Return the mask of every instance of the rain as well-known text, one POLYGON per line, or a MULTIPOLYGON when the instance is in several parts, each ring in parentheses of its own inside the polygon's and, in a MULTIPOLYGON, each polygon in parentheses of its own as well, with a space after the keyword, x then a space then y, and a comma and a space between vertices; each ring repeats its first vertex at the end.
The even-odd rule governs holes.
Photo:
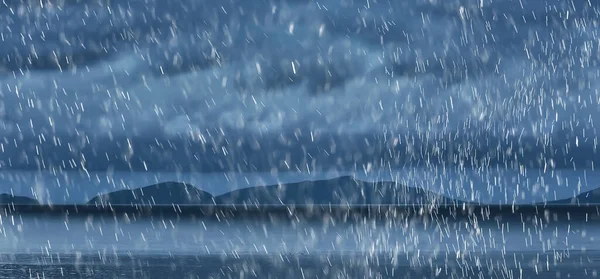
POLYGON ((0 8, 0 277, 16 278, 597 278, 598 268, 600 204, 600 157, 595 123, 600 122, 600 61, 599 48, 600 4, 590 0, 173 0, 2 0, 0 8))

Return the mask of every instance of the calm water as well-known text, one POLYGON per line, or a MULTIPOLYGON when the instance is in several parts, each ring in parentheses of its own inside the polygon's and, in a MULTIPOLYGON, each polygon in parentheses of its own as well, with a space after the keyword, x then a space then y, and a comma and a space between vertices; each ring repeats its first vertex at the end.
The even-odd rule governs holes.
POLYGON ((355 255, 282 255, 266 256, 244 255, 233 257, 177 255, 121 255, 107 258, 96 255, 86 255, 82 256, 70 255, 59 258, 27 254, 20 254, 2 258, 0 265, 0 278, 7 278, 597 278, 600 267, 600 252, 578 252, 560 258, 551 253, 513 253, 505 255, 497 254, 474 255, 467 258, 432 258, 428 259, 406 258, 396 259, 392 256, 359 254, 355 255))
POLYGON ((341 220, 329 219, 301 222, 293 218, 274 221, 256 219, 252 220, 204 219, 180 216, 165 217, 155 216, 73 216, 69 217, 21 215, 2 215, 0 229, 0 278, 594 278, 600 268, 600 224, 597 220, 548 223, 542 215, 535 219, 474 221, 466 219, 453 221, 439 217, 426 220, 399 217, 377 222, 367 219, 341 220))
POLYGON ((0 236, 0 251, 5 253, 86 254, 154 254, 158 253, 222 255, 251 254, 259 255, 311 253, 351 253, 360 252, 400 254, 405 253, 415 253, 435 255, 452 255, 470 253, 485 253, 497 251, 515 251, 600 250, 600 224, 596 220, 547 223, 542 215, 522 222, 517 218, 501 222, 496 219, 485 221, 461 220, 456 222, 440 216, 430 219, 397 217, 385 222, 359 218, 346 220, 325 218, 321 221, 298 221, 294 218, 287 219, 213 220, 190 217, 144 217, 126 216, 54 217, 10 215, 1 217, 0 236))

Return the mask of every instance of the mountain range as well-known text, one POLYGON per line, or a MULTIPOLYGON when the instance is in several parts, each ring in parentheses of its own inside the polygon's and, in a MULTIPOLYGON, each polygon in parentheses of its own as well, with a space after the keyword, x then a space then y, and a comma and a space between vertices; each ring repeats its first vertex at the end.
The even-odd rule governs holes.
POLYGON ((17 196, 10 194, 5 194, 7 193, 3 194, 0 194, 0 204, 4 205, 8 204, 23 205, 40 205, 39 201, 33 198, 21 196, 17 196))
POLYGON ((548 202, 549 204, 572 205, 582 205, 586 206, 593 205, 600 205, 600 188, 598 188, 593 190, 582 193, 571 198, 562 199, 554 201, 548 202))
POLYGON ((216 204, 223 204, 279 205, 302 204, 340 204, 344 205, 389 204, 397 205, 408 204, 424 205, 429 204, 453 204, 453 200, 423 189, 410 187, 393 182, 369 182, 361 181, 349 176, 344 176, 335 179, 301 182, 240 189, 215 197, 216 204))
MULTIPOLYGON (((164 182, 140 188, 120 190, 99 195, 94 197, 87 202, 88 205, 104 206, 113 205, 245 205, 367 205, 371 204, 388 205, 446 205, 461 204, 466 202, 446 197, 420 188, 415 188, 389 181, 377 182, 368 182, 359 180, 349 176, 343 176, 337 178, 313 181, 306 181, 275 185, 251 187, 236 190, 220 195, 215 196, 186 183, 176 182, 164 182)), ((600 188, 570 198, 547 202, 554 205, 600 205, 600 188)), ((7 194, 0 194, 0 204, 31 205, 41 204, 36 200, 32 198, 7 194)))
POLYGON ((124 205, 139 204, 143 205, 178 204, 186 205, 193 204, 244 205, 256 205, 329 204, 342 205, 347 204, 354 205, 377 204, 446 204, 453 203, 453 200, 419 188, 408 187, 394 182, 367 182, 358 180, 348 176, 343 176, 335 179, 312 181, 244 188, 216 196, 184 183, 172 182, 161 183, 141 188, 129 190, 122 190, 105 194, 93 198, 87 203, 96 205, 117 204, 124 205))
POLYGON ((97 196, 91 199, 87 204, 104 205, 114 204, 125 205, 144 205, 179 204, 183 205, 196 204, 212 204, 214 197, 209 193, 201 190, 195 187, 185 183, 171 182, 165 182, 135 189, 120 190, 97 196))

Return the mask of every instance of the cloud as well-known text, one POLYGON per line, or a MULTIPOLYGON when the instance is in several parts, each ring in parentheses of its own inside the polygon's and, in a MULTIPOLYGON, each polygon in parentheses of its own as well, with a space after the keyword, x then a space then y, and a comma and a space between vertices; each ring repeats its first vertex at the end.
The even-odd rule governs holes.
POLYGON ((350 134, 389 133, 450 134, 456 131, 492 131, 500 137, 509 132, 533 135, 550 134, 566 128, 589 130, 587 136, 596 135, 592 124, 599 121, 597 81, 599 71, 594 18, 599 5, 586 1, 545 1, 525 4, 515 1, 410 1, 354 3, 350 1, 231 1, 220 3, 194 0, 158 1, 139 3, 113 1, 109 7, 100 3, 82 4, 48 4, 44 6, 8 3, 1 15, 9 23, 0 28, 3 38, 0 84, 0 129, 8 136, 70 135, 77 134, 118 137, 209 137, 208 131, 231 131, 249 134, 289 134, 300 128, 350 134))

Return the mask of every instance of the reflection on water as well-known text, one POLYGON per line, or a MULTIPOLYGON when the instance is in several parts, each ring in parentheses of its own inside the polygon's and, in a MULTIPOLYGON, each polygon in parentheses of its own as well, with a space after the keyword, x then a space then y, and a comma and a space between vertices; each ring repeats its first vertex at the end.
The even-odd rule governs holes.
POLYGON ((100 255, 66 255, 54 258, 37 254, 20 254, 9 256, 3 256, 0 262, 0 278, 7 278, 303 278, 489 278, 597 278, 600 265, 600 253, 592 251, 571 253, 567 256, 549 252, 543 253, 526 253, 522 252, 479 254, 466 257, 442 257, 424 258, 414 254, 408 259, 382 255, 357 254, 353 255, 324 254, 306 255, 295 255, 291 254, 273 255, 200 256, 184 255, 123 255, 107 257, 100 255))
POLYGON ((216 219, 198 219, 188 216, 173 217, 121 215, 117 217, 107 215, 59 217, 14 214, 2 216, 0 238, 0 278, 208 278, 594 278, 600 265, 600 223, 580 221, 548 222, 544 216, 521 220, 516 219, 479 221, 467 219, 451 221, 443 216, 428 218, 392 218, 376 222, 368 218, 346 221, 331 219, 300 221, 293 218, 272 221, 216 219))
POLYGON ((458 257, 463 254, 514 251, 535 251, 546 252, 558 250, 572 251, 589 250, 600 250, 600 223, 580 221, 547 223, 543 216, 523 222, 517 219, 502 221, 494 219, 488 221, 466 220, 453 221, 440 216, 432 219, 412 218, 394 218, 387 221, 361 220, 345 221, 325 218, 321 221, 300 222, 292 218, 273 221, 263 220, 220 220, 196 219, 192 217, 139 217, 123 215, 118 217, 107 216, 85 217, 36 217, 29 215, 2 216, 0 251, 7 253, 42 253, 47 255, 69 253, 114 255, 132 253, 140 254, 173 253, 180 254, 233 255, 250 254, 257 255, 342 253, 401 254, 412 253, 458 257))

